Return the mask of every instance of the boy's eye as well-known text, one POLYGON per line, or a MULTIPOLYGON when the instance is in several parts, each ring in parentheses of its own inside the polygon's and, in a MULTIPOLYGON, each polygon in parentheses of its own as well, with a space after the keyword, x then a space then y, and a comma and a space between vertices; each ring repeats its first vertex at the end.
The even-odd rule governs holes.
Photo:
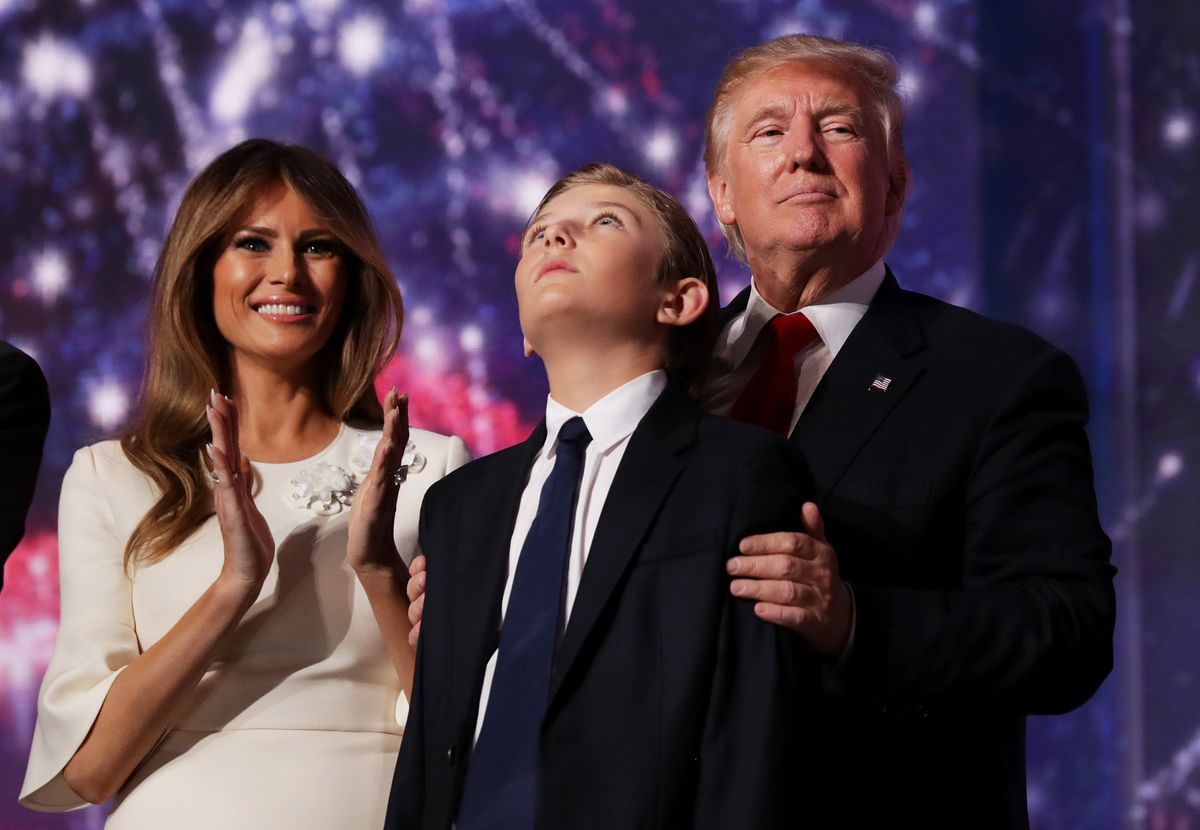
POLYGON ((528 245, 540 239, 544 235, 546 228, 544 225, 537 225, 530 229, 526 239, 526 244, 528 245))
POLYGON ((619 227, 623 227, 622 222, 616 214, 609 212, 598 214, 593 223, 597 225, 606 225, 619 227))
POLYGON ((270 247, 266 240, 261 237, 252 235, 249 235, 237 238, 234 242, 234 247, 239 248, 255 253, 259 253, 268 251, 270 247))

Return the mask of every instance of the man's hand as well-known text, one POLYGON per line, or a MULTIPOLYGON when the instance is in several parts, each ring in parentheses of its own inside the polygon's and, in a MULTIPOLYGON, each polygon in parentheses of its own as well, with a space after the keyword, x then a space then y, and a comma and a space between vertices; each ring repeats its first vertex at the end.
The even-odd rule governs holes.
POLYGON ((411 626, 409 637, 409 643, 415 648, 419 638, 419 633, 422 615, 426 582, 426 561, 424 555, 419 555, 414 558, 409 567, 409 573, 410 577, 407 583, 407 594, 409 602, 408 615, 411 626))
POLYGON ((814 651, 828 657, 841 656, 849 638, 853 616, 853 603, 851 591, 838 575, 837 555, 825 538, 823 522, 816 504, 808 502, 802 506, 803 533, 783 532, 750 536, 739 542, 740 555, 727 561, 727 571, 736 578, 731 583, 731 591, 736 597, 755 601, 755 612, 761 619, 790 628, 799 633, 814 651))

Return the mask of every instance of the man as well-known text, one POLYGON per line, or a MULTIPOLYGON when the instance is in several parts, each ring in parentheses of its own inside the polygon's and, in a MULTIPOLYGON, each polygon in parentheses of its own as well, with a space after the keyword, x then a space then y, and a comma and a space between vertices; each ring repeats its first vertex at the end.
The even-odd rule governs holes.
POLYGON ((3 563, 19 543, 24 533, 26 515, 34 493, 44 442, 50 421, 50 403, 46 381, 36 362, 26 354, 4 341, 0 341, 0 485, 5 496, 0 504, 0 589, 3 585, 3 563))
MULTIPOLYGON (((805 532, 751 536, 729 563, 733 595, 755 601, 758 616, 796 630, 826 660, 826 695, 807 713, 818 736, 796 743, 808 771, 797 783, 796 824, 815 827, 1026 828, 1024 716, 1068 711, 1088 699, 1111 669, 1115 606, 1109 543, 1098 523, 1085 425, 1088 408, 1081 378, 1071 358, 1030 333, 902 289, 883 261, 896 233, 910 177, 901 139, 903 114, 893 60, 875 49, 819 37, 792 34, 752 48, 733 58, 720 79, 708 120, 706 158, 710 195, 733 251, 749 264, 753 283, 728 306, 714 356, 706 402, 713 411, 770 425, 789 434, 812 468, 818 498, 802 507, 805 532)), ((411 617, 420 617, 420 565, 410 585, 411 617)))
POLYGON ((817 743, 796 748, 810 764, 799 815, 818 827, 1027 828, 1024 769, 1025 715, 1068 711, 1088 699, 1111 669, 1115 607, 1109 544, 1097 519, 1082 380, 1069 357, 1030 333, 902 289, 882 261, 896 234, 908 182, 895 66, 888 55, 856 44, 794 34, 749 49, 728 64, 708 117, 706 160, 710 195, 731 246, 749 265, 753 283, 725 309, 725 324, 716 348, 707 404, 716 412, 769 424, 787 433, 811 463, 818 497, 802 508, 806 532, 751 537, 729 564, 734 595, 755 600, 760 617, 792 628, 827 659, 827 694, 812 716, 821 734, 817 743), (815 335, 797 342, 775 333, 802 316, 815 335))

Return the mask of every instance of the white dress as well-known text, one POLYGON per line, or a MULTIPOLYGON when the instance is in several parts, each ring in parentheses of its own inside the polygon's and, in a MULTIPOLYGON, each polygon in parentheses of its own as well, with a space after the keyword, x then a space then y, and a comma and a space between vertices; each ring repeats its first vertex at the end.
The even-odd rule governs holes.
MULTIPOLYGON (((262 484, 255 499, 272 532, 278 551, 260 596, 189 698, 174 725, 115 797, 107 830, 380 828, 408 707, 367 599, 345 559, 349 511, 328 492, 342 473, 362 478, 381 433, 343 425, 333 443, 312 458, 288 464, 252 464, 262 484)), ((164 560, 124 573, 124 542, 156 498, 153 484, 127 460, 117 441, 106 441, 78 451, 64 479, 60 501, 59 560, 61 584, 61 623, 54 652, 39 694, 38 718, 20 801, 33 810, 60 811, 86 806, 63 780, 62 770, 86 736, 116 675, 138 655, 159 640, 216 579, 224 557, 215 516, 164 560)), ((420 502, 429 485, 469 459, 462 440, 413 429, 407 460, 414 460, 398 498, 394 539, 407 562, 414 555, 420 502)))

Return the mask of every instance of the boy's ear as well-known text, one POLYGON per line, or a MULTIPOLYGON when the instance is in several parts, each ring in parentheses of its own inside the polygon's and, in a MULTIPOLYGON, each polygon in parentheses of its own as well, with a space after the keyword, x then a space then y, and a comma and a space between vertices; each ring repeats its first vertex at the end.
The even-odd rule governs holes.
POLYGON ((534 348, 528 339, 523 336, 523 351, 526 358, 530 357, 536 354, 534 348))
POLYGON ((679 280, 673 287, 667 289, 657 315, 657 321, 665 325, 686 326, 698 319, 705 311, 710 300, 708 288, 704 281, 693 277, 688 277, 679 280))

